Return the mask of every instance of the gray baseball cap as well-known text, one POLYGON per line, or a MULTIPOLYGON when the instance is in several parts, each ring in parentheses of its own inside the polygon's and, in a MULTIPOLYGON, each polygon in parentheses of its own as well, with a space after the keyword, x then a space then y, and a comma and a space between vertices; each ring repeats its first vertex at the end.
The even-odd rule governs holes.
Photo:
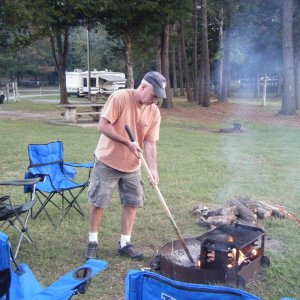
POLYGON ((158 72, 154 71, 151 71, 145 74, 143 79, 152 85, 155 96, 162 98, 166 98, 166 94, 165 90, 166 86, 166 80, 162 74, 158 72))

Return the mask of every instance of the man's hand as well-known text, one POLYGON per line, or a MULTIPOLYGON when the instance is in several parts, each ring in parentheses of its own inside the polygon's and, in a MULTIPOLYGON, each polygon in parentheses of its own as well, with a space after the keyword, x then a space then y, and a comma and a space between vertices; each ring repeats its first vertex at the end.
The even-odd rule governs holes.
POLYGON ((149 176, 148 175, 148 180, 151 186, 154 188, 155 185, 158 185, 159 181, 159 176, 157 171, 151 171, 152 177, 152 178, 149 176))
POLYGON ((133 154, 138 158, 140 159, 140 157, 139 153, 142 153, 142 149, 139 146, 137 142, 128 142, 128 147, 133 154))

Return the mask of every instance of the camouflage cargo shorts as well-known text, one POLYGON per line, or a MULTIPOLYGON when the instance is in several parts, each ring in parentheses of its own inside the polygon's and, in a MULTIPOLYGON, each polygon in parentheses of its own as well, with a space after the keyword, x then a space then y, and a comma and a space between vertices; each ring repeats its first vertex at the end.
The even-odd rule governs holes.
POLYGON ((116 170, 104 164, 96 159, 94 165, 93 174, 89 185, 88 192, 89 203, 94 206, 98 207, 103 208, 107 207, 110 203, 112 199, 112 195, 117 185, 118 185, 119 194, 121 203, 123 206, 138 207, 143 205, 144 196, 144 192, 143 187, 141 180, 141 174, 140 170, 134 171, 136 172, 127 173, 116 170))

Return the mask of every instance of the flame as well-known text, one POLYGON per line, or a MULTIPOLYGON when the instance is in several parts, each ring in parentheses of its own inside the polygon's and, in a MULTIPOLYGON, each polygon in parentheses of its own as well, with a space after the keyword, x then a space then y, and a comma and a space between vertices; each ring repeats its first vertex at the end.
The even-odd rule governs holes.
MULTIPOLYGON (((235 265, 235 261, 237 253, 237 250, 236 248, 229 248, 228 256, 230 260, 230 263, 226 266, 229 268, 233 268, 235 265)), ((238 265, 239 265, 247 258, 249 258, 249 256, 247 256, 240 250, 238 250, 239 252, 238 265)), ((255 257, 258 253, 257 249, 252 249, 251 253, 251 257, 255 257)))
MULTIPOLYGON (((226 266, 229 268, 233 268, 235 265, 235 260, 237 255, 237 249, 235 248, 231 248, 233 249, 228 249, 231 251, 228 253, 228 257, 229 257, 231 262, 226 266)), ((244 261, 245 257, 245 256, 242 252, 241 250, 238 250, 239 251, 238 254, 239 252, 238 265, 239 265, 244 261)))
POLYGON ((194 263, 196 268, 199 269, 200 269, 201 265, 201 262, 199 258, 195 260, 194 263))
POLYGON ((240 264, 244 261, 245 255, 241 252, 243 251, 239 250, 239 255, 238 264, 240 264))

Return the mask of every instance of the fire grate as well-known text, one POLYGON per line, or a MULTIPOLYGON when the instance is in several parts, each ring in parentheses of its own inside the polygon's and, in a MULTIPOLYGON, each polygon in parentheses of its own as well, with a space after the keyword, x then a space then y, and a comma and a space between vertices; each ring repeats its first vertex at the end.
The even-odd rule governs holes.
POLYGON ((233 226, 225 225, 214 229, 196 238, 184 239, 194 259, 198 262, 198 266, 192 265, 185 257, 185 253, 179 241, 173 241, 168 243, 161 248, 160 254, 157 260, 157 265, 162 275, 175 280, 193 283, 217 283, 234 284, 238 286, 245 286, 246 282, 253 279, 260 267, 270 266, 269 258, 264 255, 265 233, 261 228, 239 224, 233 226))

